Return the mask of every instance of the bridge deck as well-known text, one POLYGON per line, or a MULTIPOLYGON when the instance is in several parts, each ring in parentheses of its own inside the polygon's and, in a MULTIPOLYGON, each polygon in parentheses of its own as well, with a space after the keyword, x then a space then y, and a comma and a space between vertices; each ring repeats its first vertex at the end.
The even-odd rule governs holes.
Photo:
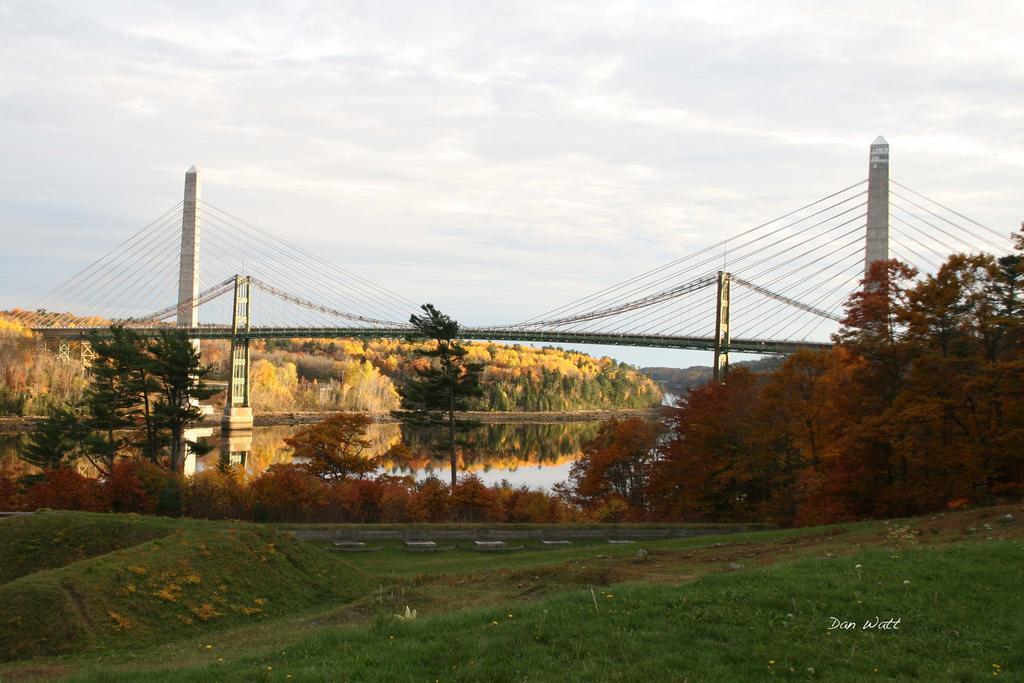
MULTIPOLYGON (((714 339, 710 337, 693 337, 574 332, 535 331, 516 329, 467 328, 463 330, 465 338, 483 341, 518 341, 551 344, 588 344, 696 350, 714 350, 714 339)), ((303 338, 404 338, 411 334, 410 328, 326 327, 255 327, 238 333, 237 338, 262 339, 303 338)), ((726 349, 733 352, 771 354, 790 354, 800 350, 831 349, 832 343, 822 342, 739 339, 733 338, 726 349)), ((224 326, 205 326, 182 328, 168 326, 132 328, 143 335, 154 336, 162 331, 177 330, 185 331, 191 339, 232 339, 232 328, 224 326)), ((94 334, 102 336, 109 333, 109 328, 76 327, 72 328, 37 328, 32 330, 44 337, 71 340, 85 340, 94 334)))

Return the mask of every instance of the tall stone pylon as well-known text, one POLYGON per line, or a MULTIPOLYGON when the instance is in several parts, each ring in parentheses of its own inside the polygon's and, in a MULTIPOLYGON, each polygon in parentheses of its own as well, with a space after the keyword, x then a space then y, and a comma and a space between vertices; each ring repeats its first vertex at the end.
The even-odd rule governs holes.
MULTIPOLYGON (((196 302, 199 292, 200 222, 200 183, 197 167, 194 165, 185 172, 182 227, 180 254, 176 326, 194 328, 198 326, 198 308, 196 302)), ((194 404, 204 414, 212 414, 212 407, 208 405, 201 405, 195 400, 194 404)), ((197 353, 200 351, 200 340, 196 338, 190 340, 197 353)))
POLYGON ((199 292, 200 221, 200 182, 197 168, 193 165, 185 174, 184 196, 180 256, 178 291, 178 306, 176 324, 180 327, 196 327, 198 323, 198 309, 195 302, 199 292))
POLYGON ((867 206, 865 260, 865 275, 869 270, 873 262, 889 259, 889 170, 890 166, 889 145, 883 136, 878 136, 870 147, 867 206))

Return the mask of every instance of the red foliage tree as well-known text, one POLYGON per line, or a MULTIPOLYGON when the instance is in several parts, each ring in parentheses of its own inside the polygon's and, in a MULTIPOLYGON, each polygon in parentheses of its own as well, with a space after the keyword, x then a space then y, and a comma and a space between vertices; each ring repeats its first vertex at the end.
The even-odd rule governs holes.
POLYGON ((480 522, 489 520, 494 506, 495 498, 493 490, 484 485, 480 478, 472 474, 460 477, 455 486, 451 487, 449 518, 454 521, 467 522, 480 522))
POLYGON ((429 477, 417 485, 415 491, 418 506, 422 511, 425 521, 434 522, 440 522, 449 520, 451 507, 450 489, 446 483, 435 477, 429 477))
POLYGON ((766 495, 757 476, 753 435, 759 427, 753 418, 759 390, 755 376, 742 367, 730 372, 722 384, 708 384, 691 390, 667 416, 668 436, 661 448, 663 459, 654 465, 648 492, 652 510, 662 518, 678 520, 746 520, 753 516, 755 503, 766 495))
MULTIPOLYGON (((582 457, 573 464, 568 485, 565 489, 570 499, 586 507, 597 508, 614 499, 622 501, 628 514, 638 517, 644 515, 648 506, 648 482, 652 468, 659 456, 657 448, 661 424, 646 419, 633 418, 625 420, 611 420, 604 423, 595 438, 584 447, 582 457)), ((615 508, 621 510, 622 506, 616 504, 615 508)))
POLYGON ((105 511, 107 507, 102 488, 98 480, 84 476, 70 467, 47 471, 28 488, 26 495, 26 509, 33 510, 43 508, 90 511, 105 511))

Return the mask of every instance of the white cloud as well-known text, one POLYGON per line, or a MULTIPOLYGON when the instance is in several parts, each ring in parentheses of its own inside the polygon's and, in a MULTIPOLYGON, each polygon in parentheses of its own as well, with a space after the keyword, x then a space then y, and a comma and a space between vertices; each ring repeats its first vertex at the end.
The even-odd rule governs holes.
POLYGON ((20 238, 1 258, 0 307, 24 304, 179 199, 182 171, 195 162, 204 170, 205 197, 410 297, 428 297, 463 320, 489 322, 530 317, 539 305, 576 298, 865 177, 868 142, 882 132, 893 145, 893 176, 1005 232, 1020 223, 1019 189, 1024 183, 1024 59, 1019 48, 1024 9, 1016 2, 649 3, 155 2, 48 3, 0 1, 0 231, 20 238))

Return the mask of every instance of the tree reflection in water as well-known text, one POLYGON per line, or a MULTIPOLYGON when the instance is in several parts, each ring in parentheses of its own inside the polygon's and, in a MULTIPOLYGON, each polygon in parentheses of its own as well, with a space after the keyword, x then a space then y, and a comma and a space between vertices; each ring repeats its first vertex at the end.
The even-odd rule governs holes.
MULTIPOLYGON (((525 467, 555 467, 571 463, 580 457, 582 445, 595 436, 599 426, 598 422, 537 424, 486 424, 467 435, 468 445, 459 450, 459 468, 465 472, 513 472, 525 467)), ((429 429, 396 424, 373 424, 367 432, 372 444, 368 455, 382 455, 401 442, 407 446, 410 455, 404 461, 384 459, 385 469, 390 473, 422 476, 425 472, 442 469, 447 466, 446 456, 436 457, 432 450, 429 429)), ((270 427, 253 429, 252 447, 243 460, 246 478, 256 477, 274 464, 292 462, 291 449, 283 442, 300 427, 270 427)), ((218 466, 221 456, 219 444, 209 453, 196 461, 196 471, 218 466)))
MULTIPOLYGON (((485 478, 496 481, 506 477, 514 483, 543 484, 547 486, 563 479, 569 464, 580 457, 582 445, 595 436, 600 422, 573 422, 569 423, 514 423, 486 424, 466 435, 468 445, 460 449, 458 462, 461 472, 491 473, 485 478), (530 468, 551 469, 550 476, 525 479, 515 473, 530 468)), ((429 429, 396 424, 373 424, 367 432, 372 444, 369 454, 380 455, 402 442, 409 450, 409 459, 400 462, 385 460, 385 471, 398 475, 411 474, 421 478, 433 470, 443 471, 448 465, 446 456, 436 457, 432 451, 429 429)), ((284 441, 302 427, 281 426, 257 428, 252 431, 251 445, 235 440, 230 448, 234 465, 243 469, 247 480, 256 477, 275 464, 292 462, 292 452, 284 441), (248 451, 239 451, 239 442, 249 446, 248 451)), ((20 435, 0 435, 0 470, 9 475, 19 476, 32 473, 35 469, 17 458, 25 439, 20 435)), ((224 443, 215 430, 206 440, 214 447, 210 452, 189 462, 191 473, 220 466, 224 443)))

